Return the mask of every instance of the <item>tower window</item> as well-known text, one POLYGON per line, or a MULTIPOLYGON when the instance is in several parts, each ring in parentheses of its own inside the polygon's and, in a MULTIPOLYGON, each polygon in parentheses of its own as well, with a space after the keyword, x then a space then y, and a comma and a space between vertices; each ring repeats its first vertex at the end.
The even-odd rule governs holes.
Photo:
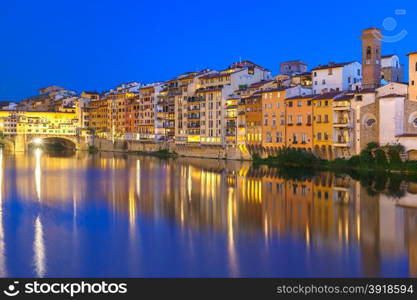
POLYGON ((368 46, 366 52, 366 56, 367 60, 370 60, 372 55, 372 50, 370 46, 368 46))
POLYGON ((417 62, 415 66, 415 71, 417 71, 417 62))

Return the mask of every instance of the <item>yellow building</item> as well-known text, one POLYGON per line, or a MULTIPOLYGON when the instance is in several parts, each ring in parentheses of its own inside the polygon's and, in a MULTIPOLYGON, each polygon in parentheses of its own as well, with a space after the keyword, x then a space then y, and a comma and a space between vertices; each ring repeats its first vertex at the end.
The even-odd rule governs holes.
POLYGON ((313 146, 314 152, 322 158, 332 160, 333 158, 333 99, 334 99, 343 94, 340 92, 330 92, 319 95, 312 99, 313 107, 313 146))
POLYGON ((29 134, 38 135, 77 135, 78 120, 75 112, 67 113, 69 112, 32 112, 0 111, 0 130, 6 135, 25 135, 29 134))

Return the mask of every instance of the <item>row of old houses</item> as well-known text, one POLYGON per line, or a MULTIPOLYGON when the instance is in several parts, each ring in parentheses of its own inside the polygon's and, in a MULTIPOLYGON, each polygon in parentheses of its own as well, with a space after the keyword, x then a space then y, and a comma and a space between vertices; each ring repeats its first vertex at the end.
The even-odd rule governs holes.
POLYGON ((186 73, 164 82, 158 82, 145 85, 137 82, 123 84, 105 93, 84 92, 78 97, 71 91, 56 87, 43 88, 38 97, 22 101, 13 109, 28 110, 52 110, 64 112, 74 112, 78 121, 79 132, 89 133, 99 137, 114 140, 124 139, 155 143, 169 141, 176 144, 221 147, 235 147, 247 152, 260 152, 271 154, 285 147, 298 148, 313 152, 325 158, 347 157, 359 153, 370 141, 385 144, 401 143, 405 145, 410 157, 417 160, 417 52, 409 53, 409 83, 404 82, 404 67, 398 55, 382 55, 381 31, 371 27, 362 32, 362 63, 353 61, 338 63, 332 62, 314 67, 309 72, 307 64, 299 60, 285 62, 280 65, 280 74, 273 78, 269 70, 250 61, 239 61, 220 71, 206 70, 186 73))

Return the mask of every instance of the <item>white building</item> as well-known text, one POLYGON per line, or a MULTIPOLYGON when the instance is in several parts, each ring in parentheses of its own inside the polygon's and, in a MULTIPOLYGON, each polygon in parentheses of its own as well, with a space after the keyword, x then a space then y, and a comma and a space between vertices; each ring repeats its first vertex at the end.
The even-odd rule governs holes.
POLYGON ((381 56, 381 79, 385 81, 386 82, 403 82, 404 80, 404 67, 400 62, 400 58, 396 55, 388 55, 386 56, 381 56))
POLYGON ((360 62, 348 62, 344 63, 330 63, 326 65, 321 65, 317 67, 312 70, 313 94, 319 94, 323 92, 338 91, 348 91, 353 89, 352 87, 356 84, 360 82, 362 78, 362 68, 360 62))
POLYGON ((16 110, 17 106, 18 106, 18 104, 14 102, 0 101, 0 110, 16 110))
POLYGON ((138 82, 130 82, 128 83, 123 83, 115 87, 117 88, 114 89, 110 91, 116 91, 120 93, 125 92, 139 92, 139 89, 144 85, 138 82))
POLYGON ((394 144, 398 142, 397 136, 404 133, 404 118, 405 100, 408 92, 408 88, 407 84, 397 83, 393 82, 377 89, 377 97, 379 100, 379 145, 394 144))
POLYGON ((200 137, 199 142, 203 144, 207 144, 224 145, 226 132, 226 101, 233 92, 242 88, 247 87, 256 82, 267 81, 271 79, 271 75, 270 71, 260 66, 248 61, 233 64, 227 69, 223 71, 206 75, 200 78, 200 87, 196 92, 198 99, 204 99, 202 104, 200 104, 200 137))

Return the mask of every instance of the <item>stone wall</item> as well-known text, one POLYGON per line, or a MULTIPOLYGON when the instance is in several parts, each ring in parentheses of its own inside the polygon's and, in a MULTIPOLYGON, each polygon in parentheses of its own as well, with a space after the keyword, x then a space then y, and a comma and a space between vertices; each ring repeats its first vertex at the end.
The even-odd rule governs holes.
POLYGON ((413 120, 417 118, 417 101, 413 101, 407 100, 405 103, 404 121, 405 123, 404 125, 405 133, 413 134, 417 134, 417 125, 413 124, 413 120))
POLYGON ((360 149, 363 150, 369 142, 378 142, 379 138, 379 111, 378 107, 380 106, 375 103, 373 103, 368 105, 361 107, 361 117, 359 121, 360 123, 355 125, 360 125, 360 149), (370 118, 371 116, 377 121, 371 126, 367 126, 365 123, 366 119, 370 118))
POLYGON ((172 152, 175 152, 181 156, 189 157, 236 160, 251 160, 251 154, 234 147, 226 148, 219 146, 182 145, 177 145, 171 142, 153 143, 134 141, 112 141, 95 137, 93 144, 97 149, 101 151, 124 152, 154 152, 159 150, 166 149, 172 152))

